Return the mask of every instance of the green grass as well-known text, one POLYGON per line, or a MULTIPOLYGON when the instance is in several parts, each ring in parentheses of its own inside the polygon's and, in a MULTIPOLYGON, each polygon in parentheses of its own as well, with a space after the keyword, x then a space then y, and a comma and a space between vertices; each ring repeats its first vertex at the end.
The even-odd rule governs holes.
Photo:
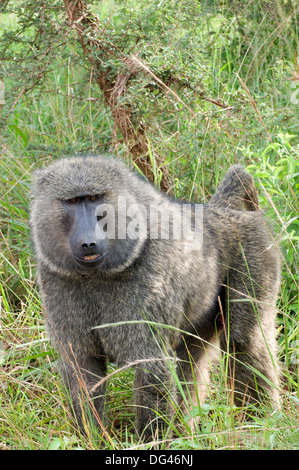
MULTIPOLYGON (((167 46, 160 57, 159 41, 151 43, 150 67, 159 69, 163 60, 177 68, 193 84, 196 78, 198 88, 196 92, 186 88, 177 101, 174 96, 149 95, 146 80, 133 84, 130 93, 140 108, 147 125, 152 162, 158 152, 170 167, 173 195, 201 202, 207 201, 231 163, 238 161, 244 164, 254 176, 259 190, 261 205, 274 227, 282 256, 282 281, 277 311, 279 354, 282 365, 282 408, 278 411, 267 409, 260 411, 239 409, 232 405, 225 372, 227 364, 225 356, 213 371, 206 404, 193 410, 194 414, 200 416, 200 424, 193 435, 186 419, 180 416, 175 437, 164 443, 172 449, 299 449, 299 443, 299 301, 298 296, 299 188, 298 139, 299 105, 291 102, 291 73, 294 68, 294 38, 298 37, 298 31, 285 20, 283 2, 279 2, 281 17, 263 18, 257 29, 252 28, 261 2, 250 1, 246 7, 250 13, 244 35, 238 32, 236 19, 230 10, 201 18, 201 35, 197 43, 185 24, 179 32, 169 26, 168 35, 183 42, 194 41, 194 48, 187 49, 189 63, 181 51, 167 46), (201 98, 198 93, 202 88, 207 98, 218 99, 233 107, 229 112, 201 98), (249 93, 241 83, 247 83, 249 93)), ((146 448, 136 437, 132 401, 133 372, 128 370, 117 372, 114 365, 110 366, 108 409, 109 426, 107 435, 82 437, 76 430, 76 425, 69 411, 66 394, 55 368, 56 355, 45 335, 42 311, 35 280, 35 268, 28 225, 30 180, 32 170, 62 155, 80 151, 112 152, 130 163, 130 154, 119 138, 115 139, 111 116, 100 99, 98 89, 90 80, 86 65, 76 64, 76 51, 69 47, 67 61, 58 54, 54 68, 41 89, 33 89, 18 100, 12 112, 8 112, 14 84, 13 76, 5 76, 7 101, 2 109, 3 131, 0 140, 0 249, 1 303, 0 336, 0 449, 90 449, 99 447, 107 449, 146 448)), ((7 29, 16 27, 16 17, 4 16, 0 22, 7 29)), ((112 13, 105 2, 104 8, 109 19, 112 13)), ((115 18, 115 27, 122 24, 121 18, 115 18)), ((159 171, 155 180, 159 185, 159 171)))

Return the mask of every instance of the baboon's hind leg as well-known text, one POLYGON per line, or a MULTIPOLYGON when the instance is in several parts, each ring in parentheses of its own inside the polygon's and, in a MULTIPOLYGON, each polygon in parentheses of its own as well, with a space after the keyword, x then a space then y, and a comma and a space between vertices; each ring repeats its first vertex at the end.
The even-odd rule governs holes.
MULTIPOLYGON (((211 365, 217 360, 219 353, 219 342, 215 333, 209 340, 204 340, 190 336, 185 337, 178 351, 178 356, 179 362, 178 367, 179 375, 183 388, 183 394, 181 397, 181 406, 184 414, 189 414, 193 406, 202 406, 205 401, 210 380, 210 373, 211 365)), ((195 428, 196 423, 195 419, 190 419, 191 430, 195 428)))
POLYGON ((247 403, 271 402, 273 406, 278 406, 279 400, 279 368, 276 356, 276 345, 275 314, 274 307, 270 306, 269 301, 259 302, 243 299, 240 301, 230 302, 227 313, 226 324, 221 336, 220 344, 223 351, 228 353, 229 366, 228 368, 234 395, 234 400, 237 405, 241 405, 247 403))

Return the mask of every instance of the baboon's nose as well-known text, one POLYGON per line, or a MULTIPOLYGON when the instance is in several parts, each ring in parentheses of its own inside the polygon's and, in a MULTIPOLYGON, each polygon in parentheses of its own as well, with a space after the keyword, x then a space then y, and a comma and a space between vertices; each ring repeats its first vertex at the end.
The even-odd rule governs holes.
POLYGON ((89 240, 85 238, 85 240, 81 242, 80 256, 79 256, 81 260, 83 260, 86 262, 92 262, 102 257, 103 253, 103 251, 99 245, 95 240, 94 238, 90 238, 89 240))
POLYGON ((82 243, 81 247, 82 247, 84 251, 89 250, 95 248, 97 244, 96 243, 95 241, 90 241, 92 242, 86 242, 82 243))

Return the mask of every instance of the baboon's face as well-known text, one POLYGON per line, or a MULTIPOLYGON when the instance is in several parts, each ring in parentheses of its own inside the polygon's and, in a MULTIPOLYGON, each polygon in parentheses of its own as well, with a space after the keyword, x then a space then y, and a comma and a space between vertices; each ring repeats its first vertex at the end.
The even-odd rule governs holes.
POLYGON ((134 218, 134 214, 127 214, 126 205, 131 207, 137 202, 125 174, 118 170, 113 163, 94 158, 75 158, 58 161, 37 173, 31 215, 32 231, 37 257, 52 268, 58 271, 91 273, 95 270, 103 272, 119 272, 131 264, 138 255, 145 239, 141 237, 136 238, 128 236, 127 227, 134 218))
POLYGON ((65 212, 65 219, 64 223, 68 234, 70 248, 75 261, 81 266, 88 269, 97 267, 101 265, 107 252, 107 248, 105 232, 106 230, 97 225, 100 216, 96 216, 96 210, 103 199, 103 195, 93 194, 91 195, 84 195, 76 196, 68 200, 62 201, 65 212))

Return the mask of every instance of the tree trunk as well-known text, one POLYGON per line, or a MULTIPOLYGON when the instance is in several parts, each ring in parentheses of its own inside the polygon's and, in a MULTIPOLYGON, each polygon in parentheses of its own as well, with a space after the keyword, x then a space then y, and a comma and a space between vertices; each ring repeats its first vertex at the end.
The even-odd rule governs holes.
MULTIPOLYGON (((85 56, 95 71, 95 79, 99 86, 103 94, 105 102, 110 108, 116 126, 122 134, 128 148, 133 156, 133 160, 149 181, 154 182, 154 177, 153 170, 150 158, 146 133, 141 123, 133 125, 132 120, 132 108, 128 105, 123 105, 119 103, 120 99, 125 93, 128 81, 131 76, 135 76, 140 70, 134 61, 129 58, 122 58, 126 72, 122 70, 115 74, 115 78, 111 78, 112 74, 110 69, 102 69, 99 61, 95 54, 96 51, 101 54, 101 62, 106 62, 113 56, 115 56, 115 51, 102 43, 100 39, 101 35, 97 20, 88 10, 86 2, 74 0, 64 0, 69 24, 76 31, 85 56)), ((170 186, 168 168, 164 163, 161 157, 155 155, 157 166, 162 174, 160 186, 161 190, 168 191, 170 186)))

